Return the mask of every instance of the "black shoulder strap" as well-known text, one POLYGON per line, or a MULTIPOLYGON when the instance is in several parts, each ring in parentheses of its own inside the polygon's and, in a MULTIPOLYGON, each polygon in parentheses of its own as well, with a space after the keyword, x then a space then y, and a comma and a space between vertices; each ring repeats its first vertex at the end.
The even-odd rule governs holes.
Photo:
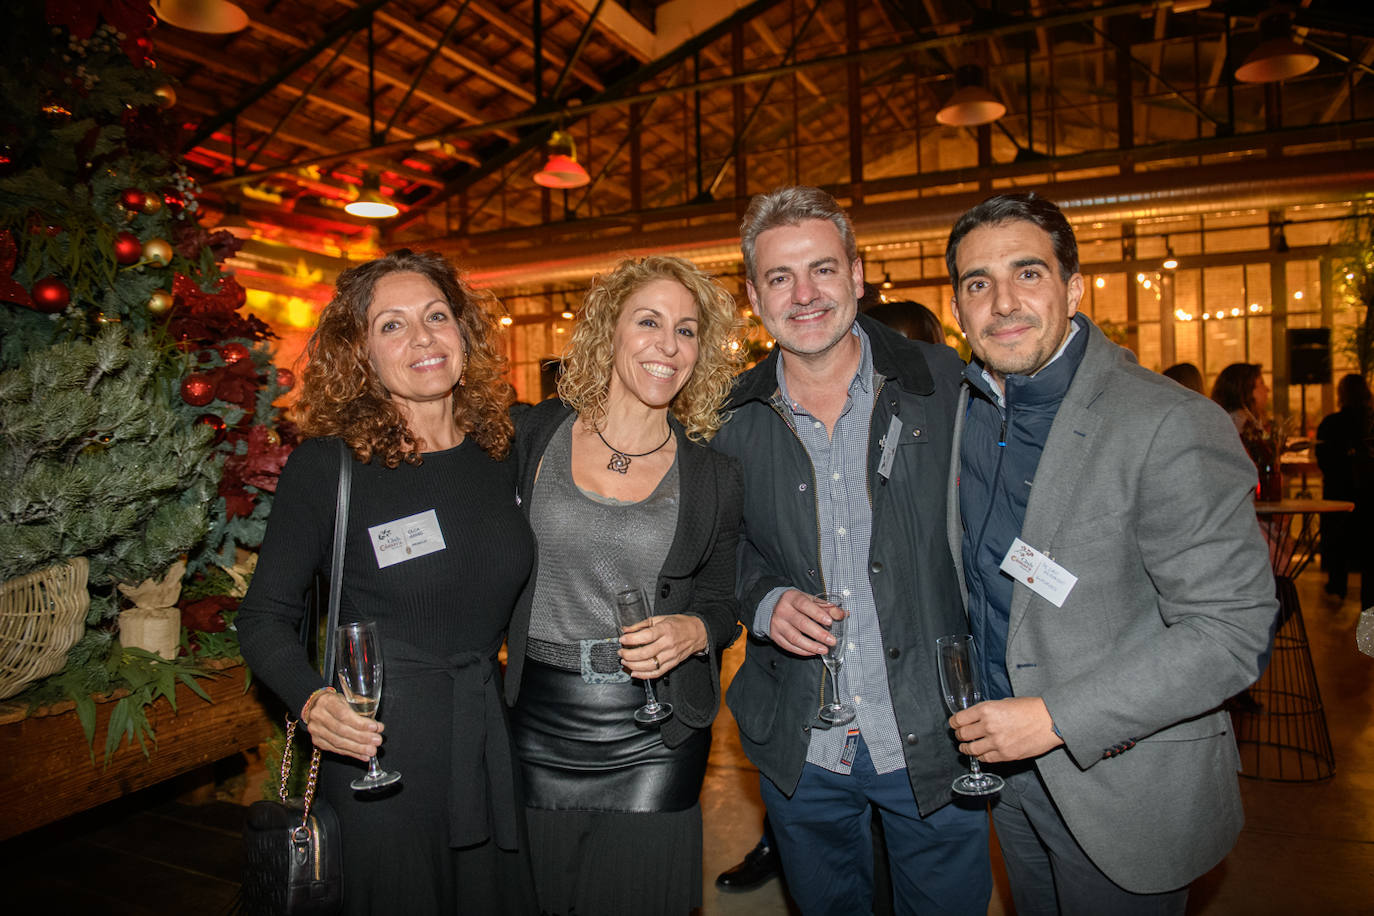
POLYGON ((346 540, 353 459, 351 452, 346 443, 340 438, 339 443, 341 465, 338 483, 328 606, 327 626, 324 632, 324 660, 321 670, 327 683, 332 683, 336 643, 335 634, 339 621, 339 609, 346 540))

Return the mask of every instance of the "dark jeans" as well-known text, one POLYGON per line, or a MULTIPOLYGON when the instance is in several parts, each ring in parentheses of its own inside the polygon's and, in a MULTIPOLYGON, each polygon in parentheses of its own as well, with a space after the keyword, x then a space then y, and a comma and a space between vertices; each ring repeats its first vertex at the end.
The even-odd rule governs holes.
POLYGON ((886 839, 896 913, 986 915, 992 884, 988 853, 988 823, 986 807, 949 804, 925 817, 919 814, 905 769, 878 776, 874 770, 864 742, 860 739, 851 775, 839 774, 808 763, 791 799, 761 776, 761 789, 791 895, 806 915, 870 913, 873 895, 873 855, 870 808, 879 808, 886 839))

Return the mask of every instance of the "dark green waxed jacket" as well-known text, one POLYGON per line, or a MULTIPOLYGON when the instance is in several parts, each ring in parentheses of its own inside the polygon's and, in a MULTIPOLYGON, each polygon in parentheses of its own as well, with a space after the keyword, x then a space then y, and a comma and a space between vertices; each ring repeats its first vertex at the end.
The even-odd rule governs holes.
MULTIPOLYGON (((869 433, 868 488, 874 517, 867 565, 881 626, 888 679, 912 788, 923 816, 951 801, 950 783, 962 767, 948 728, 935 665, 935 639, 944 634, 968 632, 954 565, 945 537, 945 491, 950 466, 951 438, 962 364, 951 348, 912 341, 861 314, 858 321, 870 338, 875 371, 880 377, 869 433), (877 473, 892 415, 899 415, 902 426, 891 475, 885 479, 877 473)), ((741 460, 745 477, 739 588, 741 619, 749 633, 760 601, 775 587, 795 587, 810 594, 823 590, 814 473, 808 454, 780 411, 776 381, 777 351, 739 378, 728 405, 730 416, 712 446, 741 460)), ((793 655, 750 633, 745 661, 728 690, 727 701, 737 721, 746 755, 779 789, 790 795, 800 778, 819 701, 822 666, 818 658, 793 655)))

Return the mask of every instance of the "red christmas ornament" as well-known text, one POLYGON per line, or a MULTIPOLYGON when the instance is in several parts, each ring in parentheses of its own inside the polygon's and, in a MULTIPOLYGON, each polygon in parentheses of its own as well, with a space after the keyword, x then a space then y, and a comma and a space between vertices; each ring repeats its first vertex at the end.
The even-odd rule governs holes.
POLYGON ((121 192, 120 197, 120 204, 130 211, 135 211, 140 210, 144 207, 147 196, 143 191, 137 188, 128 188, 121 192))
POLYGON ((250 353, 248 347, 241 343, 233 342, 225 344, 218 349, 226 365, 233 365, 243 359, 249 357, 250 353))
POLYGON ((117 262, 122 265, 131 265, 142 258, 142 244, 136 235, 126 231, 116 234, 113 248, 117 262))
POLYGON ((164 202, 173 214, 180 214, 183 210, 185 206, 185 198, 181 191, 172 188, 164 189, 163 198, 164 202))
POLYGON ((207 413, 201 415, 196 418, 195 423, 209 427, 213 432, 213 442, 217 444, 222 441, 225 435, 227 427, 225 422, 220 416, 213 414, 207 413))
POLYGON ((60 312, 66 308, 70 301, 70 291, 66 285, 54 277, 47 277, 34 284, 30 291, 33 302, 33 307, 38 311, 48 313, 55 313, 60 312))
POLYGON ((208 376, 201 374, 191 374, 182 381, 180 388, 181 397, 187 403, 193 406, 204 406, 215 398, 215 387, 213 382, 208 376))
POLYGON ((285 390, 290 390, 294 387, 295 381, 294 373, 288 368, 281 367, 276 369, 276 381, 278 386, 285 390))

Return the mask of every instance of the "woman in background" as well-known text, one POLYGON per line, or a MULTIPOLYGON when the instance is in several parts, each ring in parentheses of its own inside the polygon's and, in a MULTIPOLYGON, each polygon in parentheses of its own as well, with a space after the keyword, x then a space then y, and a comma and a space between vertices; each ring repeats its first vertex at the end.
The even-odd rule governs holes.
POLYGON ((1245 438, 1248 429, 1253 429, 1257 435, 1263 430, 1265 415, 1269 404, 1270 390, 1264 382, 1262 368, 1259 364, 1234 363, 1227 366, 1219 373, 1212 390, 1211 399, 1227 411, 1240 434, 1245 438))
POLYGON ((528 576, 534 551, 530 531, 514 500, 514 462, 508 459, 513 429, 507 412, 514 395, 493 344, 497 326, 487 303, 465 285, 441 255, 401 251, 345 271, 310 340, 297 418, 308 439, 295 450, 283 469, 256 572, 236 621, 246 662, 301 720, 323 755, 319 782, 341 825, 345 912, 355 914, 525 913, 534 911, 511 752, 495 661, 514 604, 528 576), (356 714, 311 665, 297 636, 314 574, 329 575, 340 439, 354 463, 339 622, 374 619, 381 636, 385 672, 379 722, 356 714), (356 792, 348 786, 377 752, 402 781, 378 792, 356 792), (407 539, 381 537, 406 526, 407 539))
POLYGON ((702 828, 699 799, 719 697, 719 654, 736 636, 735 568, 743 484, 735 462, 703 445, 720 426, 720 408, 734 376, 736 350, 730 347, 738 322, 732 297, 687 261, 665 256, 625 261, 591 285, 565 359, 559 396, 526 411, 517 425, 521 497, 539 545, 536 569, 512 621, 506 688, 524 780, 533 869, 541 911, 552 914, 684 914, 701 903, 702 828), (614 597, 627 586, 641 588, 653 604, 650 622, 618 634, 614 597), (653 727, 639 726, 632 715, 645 700, 643 678, 653 678, 660 699, 672 705, 673 716, 653 727))

